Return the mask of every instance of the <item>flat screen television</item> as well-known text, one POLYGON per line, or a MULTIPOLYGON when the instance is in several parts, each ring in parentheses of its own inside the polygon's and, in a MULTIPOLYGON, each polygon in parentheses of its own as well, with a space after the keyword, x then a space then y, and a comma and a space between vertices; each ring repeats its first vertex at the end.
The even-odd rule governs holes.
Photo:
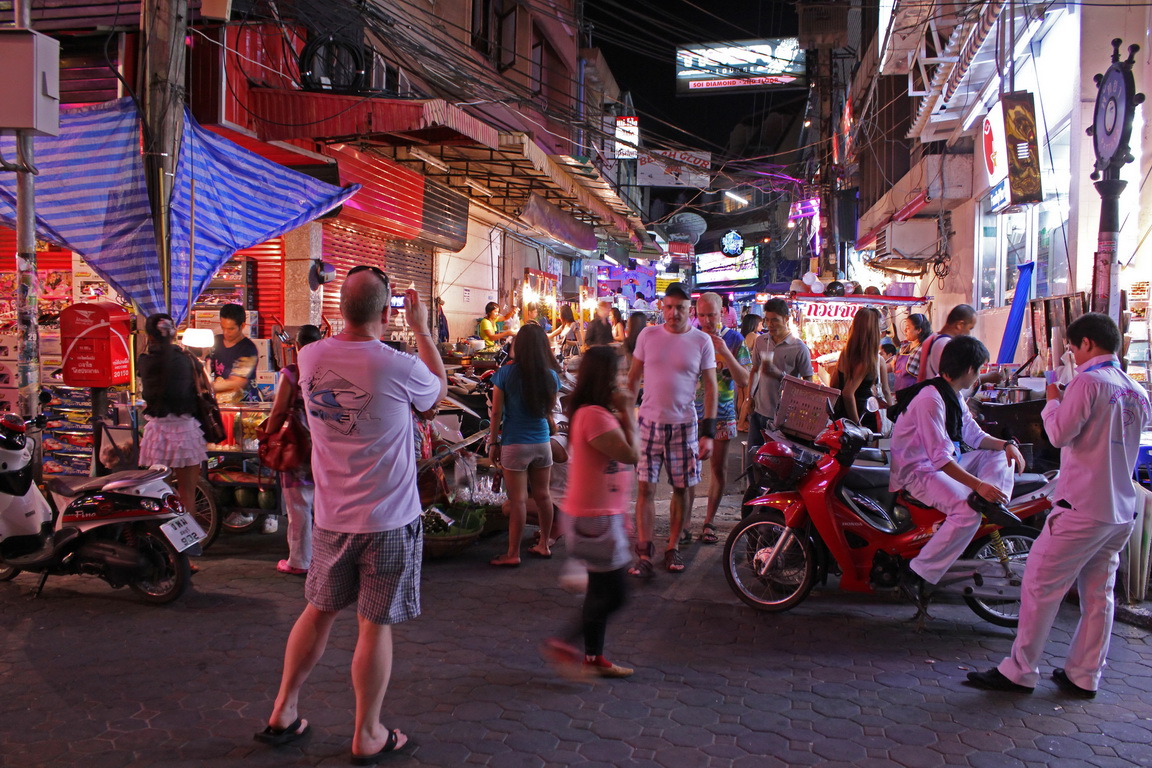
POLYGON ((730 257, 718 251, 701 253, 696 254, 696 272, 695 281, 697 286, 753 281, 760 278, 756 248, 747 248, 740 256, 730 257))

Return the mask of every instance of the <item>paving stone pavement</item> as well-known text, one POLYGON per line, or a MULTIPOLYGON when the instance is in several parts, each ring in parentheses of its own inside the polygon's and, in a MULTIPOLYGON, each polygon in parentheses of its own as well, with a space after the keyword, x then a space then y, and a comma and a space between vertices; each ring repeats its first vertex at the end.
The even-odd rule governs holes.
MULTIPOLYGON (((965 672, 997 663, 1010 646, 1011 632, 983 623, 962 604, 936 606, 925 633, 908 622, 913 610, 895 598, 856 596, 819 588, 807 602, 787 614, 762 614, 745 607, 729 592, 720 567, 721 546, 686 547, 687 572, 678 576, 660 572, 651 584, 635 585, 630 603, 609 628, 608 656, 638 670, 633 678, 596 684, 570 682, 555 675, 536 655, 539 642, 575 619, 580 599, 556 586, 562 559, 526 560, 519 570, 493 569, 485 564, 504 547, 501 537, 485 539, 455 560, 427 563, 424 572, 424 616, 397 629, 397 656, 384 722, 411 735, 412 746, 384 761, 388 766, 662 766, 666 768, 765 768, 806 765, 1007 768, 1022 766, 1152 766, 1152 649, 1147 631, 1117 624, 1102 693, 1092 702, 1063 698, 1046 678, 1032 697, 986 694, 961 685, 965 672)), ((225 537, 201 560, 192 591, 178 604, 152 608, 93 579, 51 578, 41 599, 29 599, 36 580, 25 573, 0 589, 0 767, 81 766, 92 768, 203 766, 347 766, 354 704, 348 675, 356 624, 351 612, 337 621, 327 653, 305 689, 300 708, 314 730, 303 746, 273 750, 251 740, 271 711, 287 632, 302 606, 303 580, 273 571, 286 546, 282 534, 225 537)), ((1064 608, 1051 647, 1058 661, 1070 638, 1074 609, 1064 608)), ((720 517, 722 537, 739 513, 728 499, 720 517)))

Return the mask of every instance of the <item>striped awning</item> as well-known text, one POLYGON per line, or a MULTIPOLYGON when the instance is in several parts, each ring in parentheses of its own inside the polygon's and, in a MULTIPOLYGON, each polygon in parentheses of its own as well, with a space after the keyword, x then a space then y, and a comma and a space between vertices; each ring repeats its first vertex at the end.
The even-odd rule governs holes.
MULTIPOLYGON (((127 98, 98 105, 61 110, 59 136, 34 138, 34 160, 39 172, 34 178, 38 237, 80 254, 101 278, 148 313, 164 310, 159 262, 141 152, 140 122, 132 100, 127 98)), ((0 175, 0 221, 11 227, 16 227, 16 174, 4 173, 0 175)), ((4 136, 0 138, 0 150, 6 159, 15 159, 15 137, 4 136)))
POLYGON ((415 100, 389 99, 266 88, 251 88, 250 96, 258 136, 265 141, 301 138, 353 138, 373 136, 390 136, 401 144, 458 144, 477 145, 495 149, 501 144, 498 132, 480 120, 441 99, 415 100))
MULTIPOLYGON (((137 110, 129 98, 94 106, 61 110, 60 136, 35 138, 37 236, 78 253, 117 293, 133 301, 144 314, 168 310, 178 321, 187 315, 189 278, 196 297, 219 267, 237 251, 278 236, 342 204, 359 186, 340 189, 265 159, 199 127, 187 112, 171 202, 170 225, 172 248, 171 307, 167 307, 146 184, 137 110)), ((0 223, 16 226, 15 174, 0 174, 0 223)), ((0 137, 0 150, 6 158, 15 158, 14 137, 0 137)))

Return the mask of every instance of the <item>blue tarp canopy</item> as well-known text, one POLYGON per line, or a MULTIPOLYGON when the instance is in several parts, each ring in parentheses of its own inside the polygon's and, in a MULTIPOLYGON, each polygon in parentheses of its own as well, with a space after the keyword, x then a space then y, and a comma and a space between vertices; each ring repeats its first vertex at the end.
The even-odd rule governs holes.
MULTIPOLYGON (((35 138, 37 237, 76 252, 119 294, 134 302, 143 314, 167 311, 179 322, 188 315, 188 282, 191 277, 194 297, 198 296, 218 268, 237 251, 277 237, 343 204, 360 186, 336 187, 268 160, 200 127, 186 110, 182 144, 176 168, 169 218, 172 260, 171 307, 166 309, 141 147, 139 115, 131 99, 126 98, 94 106, 61 110, 59 136, 35 138)), ((16 174, 0 174, 0 223, 16 227, 16 174)), ((15 157, 15 137, 0 137, 0 149, 7 160, 15 157)))

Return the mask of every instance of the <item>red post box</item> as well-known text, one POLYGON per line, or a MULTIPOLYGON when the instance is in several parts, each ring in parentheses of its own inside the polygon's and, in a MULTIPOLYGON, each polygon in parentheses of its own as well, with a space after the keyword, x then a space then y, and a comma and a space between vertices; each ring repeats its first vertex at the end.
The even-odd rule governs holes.
POLYGON ((69 386, 84 387, 108 387, 129 383, 131 355, 130 334, 132 316, 123 307, 111 302, 74 303, 63 310, 60 317, 64 383, 69 386))

